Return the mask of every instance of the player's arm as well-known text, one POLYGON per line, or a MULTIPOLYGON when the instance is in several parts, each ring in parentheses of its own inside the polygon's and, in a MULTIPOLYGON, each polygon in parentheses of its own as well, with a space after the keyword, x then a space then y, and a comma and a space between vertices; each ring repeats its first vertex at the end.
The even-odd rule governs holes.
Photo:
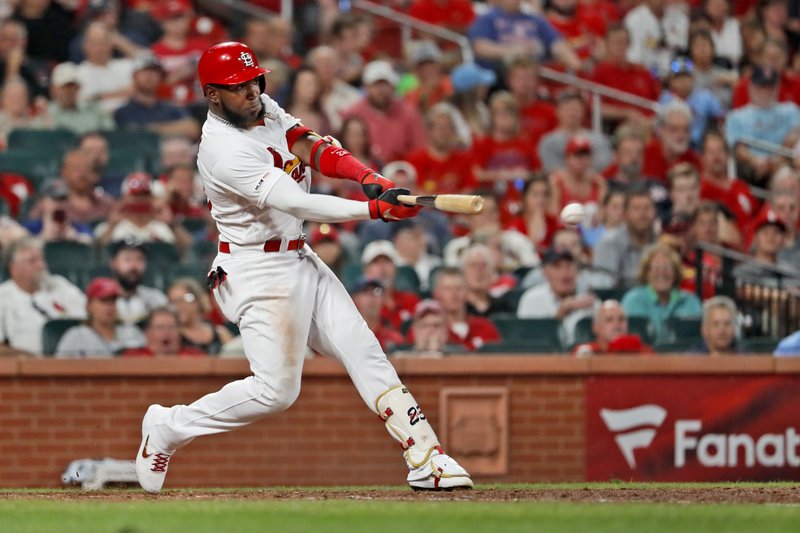
POLYGON ((371 199, 376 199, 385 191, 395 187, 394 183, 366 165, 357 159, 331 137, 323 137, 309 128, 301 124, 297 124, 288 130, 286 134, 287 141, 290 151, 300 158, 305 164, 328 177, 352 180, 361 184, 365 195, 371 199))

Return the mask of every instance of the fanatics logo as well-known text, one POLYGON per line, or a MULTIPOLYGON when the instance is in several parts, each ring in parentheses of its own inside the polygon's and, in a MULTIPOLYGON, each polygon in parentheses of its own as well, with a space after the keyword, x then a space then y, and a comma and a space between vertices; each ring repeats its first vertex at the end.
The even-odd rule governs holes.
POLYGON ((667 412, 663 407, 653 404, 646 404, 634 408, 619 410, 601 409, 600 415, 609 431, 616 433, 615 440, 630 469, 636 469, 634 450, 638 448, 647 448, 652 442, 656 433, 656 428, 660 427, 666 418, 667 412))
POLYGON ((245 67, 254 67, 254 62, 253 58, 251 54, 247 52, 241 52, 239 59, 242 61, 245 67))

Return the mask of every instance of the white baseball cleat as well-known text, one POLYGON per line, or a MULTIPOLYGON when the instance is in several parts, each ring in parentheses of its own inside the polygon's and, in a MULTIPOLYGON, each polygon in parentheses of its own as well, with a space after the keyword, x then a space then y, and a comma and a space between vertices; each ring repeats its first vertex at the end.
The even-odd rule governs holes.
POLYGON ((144 416, 142 424, 142 439, 136 459, 136 472, 140 486, 146 491, 152 493, 159 493, 164 483, 168 466, 172 453, 165 453, 155 449, 150 442, 151 436, 155 429, 155 417, 158 410, 168 410, 160 405, 151 405, 144 416))
POLYGON ((440 490, 469 489, 473 488, 473 483, 468 472, 453 459, 442 451, 438 446, 436 450, 425 463, 415 469, 409 462, 410 471, 407 480, 413 490, 440 490))

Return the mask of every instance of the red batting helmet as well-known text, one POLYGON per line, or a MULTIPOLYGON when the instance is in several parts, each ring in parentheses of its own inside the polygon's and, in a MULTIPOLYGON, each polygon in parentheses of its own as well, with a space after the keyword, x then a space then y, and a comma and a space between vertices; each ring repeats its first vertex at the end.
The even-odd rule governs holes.
POLYGON ((202 87, 210 84, 221 85, 237 85, 261 77, 262 89, 263 91, 264 81, 263 76, 270 71, 259 66, 255 55, 249 47, 239 42, 224 42, 215 45, 205 51, 200 58, 198 65, 199 80, 202 87))

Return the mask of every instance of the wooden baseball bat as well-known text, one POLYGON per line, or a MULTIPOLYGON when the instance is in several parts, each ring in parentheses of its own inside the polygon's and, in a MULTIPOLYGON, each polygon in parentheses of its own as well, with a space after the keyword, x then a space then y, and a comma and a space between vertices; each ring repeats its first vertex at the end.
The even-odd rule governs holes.
POLYGON ((398 195, 397 199, 403 203, 411 205, 419 205, 427 207, 432 207, 438 210, 455 213, 472 214, 478 214, 483 210, 484 200, 481 196, 475 195, 445 194, 427 195, 422 196, 408 195, 398 195))

